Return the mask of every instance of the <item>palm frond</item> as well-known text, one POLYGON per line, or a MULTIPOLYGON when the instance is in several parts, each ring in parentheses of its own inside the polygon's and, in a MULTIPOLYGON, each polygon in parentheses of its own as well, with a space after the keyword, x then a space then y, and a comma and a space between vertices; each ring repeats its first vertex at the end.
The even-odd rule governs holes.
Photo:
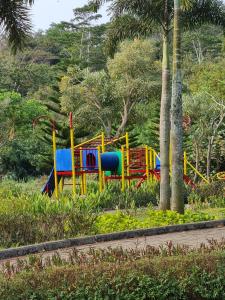
POLYGON ((108 55, 113 56, 116 51, 118 44, 122 41, 127 38, 144 37, 148 36, 151 32, 152 27, 150 22, 145 22, 142 20, 138 18, 136 18, 130 15, 122 15, 124 16, 117 17, 110 25, 107 32, 107 36, 105 44, 105 49, 108 55))
POLYGON ((13 52, 15 52, 19 49, 21 49, 27 36, 31 31, 31 25, 29 15, 29 9, 26 4, 26 3, 30 5, 33 3, 33 0, 22 1, 20 0, 0 0, 0 25, 2 26, 8 37, 9 44, 10 44, 13 52))
POLYGON ((192 4, 191 8, 184 11, 182 15, 182 25, 190 29, 192 28, 196 28, 196 27, 205 23, 208 23, 222 26, 224 29, 225 25, 225 6, 222 1, 218 0, 195 0, 192 4))
POLYGON ((112 0, 89 0, 88 5, 92 6, 92 7, 95 12, 97 12, 101 6, 108 2, 114 1, 112 0))
POLYGON ((26 4, 29 4, 30 6, 34 4, 34 0, 24 0, 25 5, 26 4))

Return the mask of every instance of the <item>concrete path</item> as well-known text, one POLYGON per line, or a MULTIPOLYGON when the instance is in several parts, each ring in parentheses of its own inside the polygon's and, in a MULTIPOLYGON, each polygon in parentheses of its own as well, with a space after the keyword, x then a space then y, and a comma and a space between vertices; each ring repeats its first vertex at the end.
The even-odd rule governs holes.
MULTIPOLYGON (((124 249, 129 249, 144 248, 149 245, 150 246, 157 246, 164 245, 171 240, 174 245, 186 245, 192 248, 197 248, 203 243, 207 244, 208 240, 212 240, 212 239, 220 241, 225 238, 225 227, 216 228, 195 230, 173 233, 162 234, 153 236, 136 238, 134 239, 127 239, 94 244, 76 247, 77 250, 82 251, 88 251, 90 248, 95 249, 102 249, 122 247, 124 249)), ((68 248, 57 251, 63 259, 67 259, 70 252, 75 248, 68 248)), ((12 259, 2 260, 0 262, 0 269, 7 261, 14 265, 17 261, 17 259, 13 258, 12 259)), ((41 254, 44 260, 45 258, 50 257, 56 253, 56 250, 51 252, 45 252, 41 254)), ((26 259, 26 257, 21 257, 18 259, 26 259)))

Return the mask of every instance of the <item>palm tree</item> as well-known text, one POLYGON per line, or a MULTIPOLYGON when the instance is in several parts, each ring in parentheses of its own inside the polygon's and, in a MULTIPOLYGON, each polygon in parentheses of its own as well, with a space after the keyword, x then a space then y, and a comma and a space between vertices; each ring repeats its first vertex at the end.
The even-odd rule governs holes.
POLYGON ((183 138, 182 121, 183 117, 182 108, 182 91, 181 68, 181 29, 180 25, 181 9, 180 0, 174 0, 174 18, 173 41, 173 67, 172 90, 171 113, 171 139, 172 161, 172 178, 171 182, 172 186, 171 193, 171 209, 180 212, 178 213, 183 213, 184 211, 183 188, 184 190, 183 175, 183 149, 182 144, 183 138))
MULTIPOLYGON (((107 45, 108 51, 111 55, 115 50, 118 42, 128 37, 146 36, 150 34, 154 26, 160 26, 162 32, 163 46, 162 71, 162 85, 161 98, 160 121, 160 156, 161 164, 160 197, 160 209, 165 210, 170 208, 170 187, 169 164, 170 132, 170 96, 170 73, 169 50, 169 34, 171 29, 170 25, 173 17, 173 13, 172 9, 171 0, 158 0, 154 1, 140 0, 132 0, 128 1, 120 0, 114 0, 110 8, 112 12, 114 20, 111 25, 108 32, 108 41, 107 45)), ((105 2, 109 2, 111 0, 94 0, 90 2, 98 8, 105 2)))
POLYGON ((184 189, 183 178, 183 133, 182 122, 183 118, 182 103, 182 89, 181 66, 181 38, 182 36, 181 29, 188 25, 190 27, 196 26, 203 22, 207 22, 225 27, 225 8, 222 1, 214 0, 196 1, 198 2, 188 1, 184 2, 187 6, 183 8, 185 12, 183 19, 182 19, 182 0, 174 0, 174 18, 173 41, 173 69, 172 90, 171 113, 171 138, 172 160, 172 169, 171 192, 171 209, 180 213, 184 213, 184 197, 183 193, 184 189))
POLYGON ((29 10, 28 6, 33 4, 34 0, 0 0, 0 24, 3 28, 8 37, 9 44, 10 44, 14 53, 17 49, 21 49, 27 36, 31 30, 31 25, 29 15, 29 10))
MULTIPOLYGON (((168 209, 170 205, 169 155, 170 143, 170 81, 169 44, 169 34, 173 26, 172 22, 174 15, 174 6, 172 0, 111 0, 91 0, 90 2, 97 10, 104 2, 113 2, 110 7, 113 17, 113 21, 109 28, 107 46, 109 54, 114 54, 118 42, 128 37, 142 36, 146 36, 150 34, 153 24, 157 24, 161 27, 163 43, 162 74, 162 88, 161 101, 160 124, 160 147, 161 169, 160 194, 160 209, 168 209)), ((224 21, 224 7, 222 2, 218 0, 182 0, 182 9, 181 14, 182 22, 185 28, 197 27, 203 23, 207 22, 221 25, 224 21)))

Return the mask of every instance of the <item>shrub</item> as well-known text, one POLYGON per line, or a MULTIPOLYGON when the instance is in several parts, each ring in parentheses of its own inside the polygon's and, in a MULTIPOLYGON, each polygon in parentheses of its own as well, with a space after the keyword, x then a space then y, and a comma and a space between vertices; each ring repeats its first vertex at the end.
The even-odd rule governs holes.
POLYGON ((35 299, 42 300, 47 299, 56 300, 60 299, 73 300, 94 299, 98 300, 113 299, 123 300, 150 299, 164 300, 169 299, 173 300, 204 299, 224 299, 225 295, 225 289, 224 274, 225 270, 224 249, 224 243, 222 242, 215 252, 215 247, 205 246, 198 250, 179 248, 170 245, 165 249, 152 247, 146 249, 128 251, 120 249, 92 251, 86 254, 74 252, 69 262, 64 261, 58 257, 53 259, 49 266, 43 266, 42 260, 32 259, 21 268, 21 262, 17 269, 8 267, 4 269, 4 274, 0 275, 0 299, 9 300, 35 299))
POLYGON ((220 181, 216 181, 208 184, 203 184, 199 186, 193 191, 190 194, 188 198, 188 203, 193 204, 207 203, 211 203, 210 199, 211 200, 212 200, 216 198, 221 199, 221 198, 225 198, 225 182, 220 181))
POLYGON ((145 207, 151 204, 155 206, 157 205, 159 196, 159 184, 156 182, 152 183, 144 183, 139 189, 132 187, 123 193, 121 192, 121 188, 120 184, 108 184, 106 189, 101 193, 96 190, 94 184, 91 185, 92 189, 87 196, 86 200, 95 205, 96 209, 113 209, 117 208, 122 209, 131 208, 132 206, 139 207, 145 207))

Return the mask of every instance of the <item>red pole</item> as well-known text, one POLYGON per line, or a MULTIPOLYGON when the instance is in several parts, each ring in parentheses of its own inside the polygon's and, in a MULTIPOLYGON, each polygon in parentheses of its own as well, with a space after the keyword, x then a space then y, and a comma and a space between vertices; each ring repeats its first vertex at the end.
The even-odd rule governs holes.
POLYGON ((74 128, 73 127, 73 117, 72 112, 70 112, 69 117, 69 121, 70 129, 74 128))

